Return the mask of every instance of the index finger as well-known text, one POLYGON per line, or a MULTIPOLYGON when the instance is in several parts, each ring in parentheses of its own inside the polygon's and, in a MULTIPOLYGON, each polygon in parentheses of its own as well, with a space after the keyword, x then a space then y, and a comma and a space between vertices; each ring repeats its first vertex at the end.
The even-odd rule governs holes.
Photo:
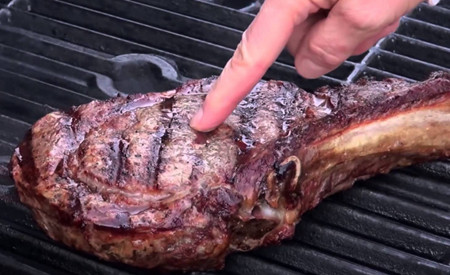
POLYGON ((305 20, 309 14, 318 11, 319 7, 314 4, 310 1, 288 0, 266 0, 260 11, 244 34, 233 56, 228 62, 211 91, 207 96, 202 107, 191 121, 191 127, 200 131, 210 131, 222 123, 231 113, 239 103, 251 90, 262 77, 270 66, 277 58, 287 43, 292 32, 295 26, 305 20))

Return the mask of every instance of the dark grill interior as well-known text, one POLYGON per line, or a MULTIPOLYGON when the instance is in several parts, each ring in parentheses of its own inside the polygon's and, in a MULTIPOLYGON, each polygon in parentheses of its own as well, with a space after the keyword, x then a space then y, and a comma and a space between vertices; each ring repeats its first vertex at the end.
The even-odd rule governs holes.
MULTIPOLYGON (((6 165, 14 148, 32 123, 50 111, 113 96, 119 92, 126 93, 168 90, 191 78, 200 78, 220 73, 221 68, 232 54, 242 32, 250 22, 260 5, 260 1, 244 0, 215 0, 205 1, 183 0, 117 0, 99 1, 77 0, 57 1, 41 0, 0 1, 0 145, 0 274, 148 274, 148 272, 117 264, 106 263, 95 258, 69 249, 52 241, 37 228, 28 210, 19 203, 12 181, 8 175, 6 165)), ((295 238, 280 245, 263 248, 251 253, 231 255, 228 259, 226 269, 218 274, 450 274, 450 162, 440 161, 403 169, 356 184, 354 188, 331 197, 307 214, 298 226, 295 238)), ((317 80, 303 80, 296 74, 291 57, 284 53, 266 74, 266 78, 292 81, 308 90, 327 84, 331 85, 354 81, 363 76, 381 78, 393 76, 405 78, 412 81, 425 79, 432 71, 450 69, 450 0, 445 0, 435 7, 422 4, 409 15, 404 18, 397 32, 384 39, 363 55, 351 58, 336 70, 317 80)))

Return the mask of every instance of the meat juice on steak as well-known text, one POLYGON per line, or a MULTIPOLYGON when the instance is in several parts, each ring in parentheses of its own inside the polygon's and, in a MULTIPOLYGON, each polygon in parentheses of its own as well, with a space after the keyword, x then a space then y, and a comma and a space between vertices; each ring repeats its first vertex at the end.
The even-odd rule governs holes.
POLYGON ((247 251, 266 244, 275 244, 293 235, 295 226, 303 213, 317 205, 323 198, 350 187, 356 180, 415 163, 449 157, 450 151, 450 73, 441 72, 420 83, 411 83, 398 79, 379 81, 362 80, 357 83, 334 88, 324 87, 311 94, 290 83, 279 81, 261 81, 223 124, 211 133, 198 133, 189 127, 189 120, 202 103, 216 78, 189 81, 177 89, 159 94, 149 93, 98 101, 48 114, 35 123, 12 157, 11 170, 21 201, 32 209, 37 222, 50 237, 76 249, 91 253, 105 260, 121 262, 139 267, 190 270, 221 269, 227 254, 236 251, 247 251))

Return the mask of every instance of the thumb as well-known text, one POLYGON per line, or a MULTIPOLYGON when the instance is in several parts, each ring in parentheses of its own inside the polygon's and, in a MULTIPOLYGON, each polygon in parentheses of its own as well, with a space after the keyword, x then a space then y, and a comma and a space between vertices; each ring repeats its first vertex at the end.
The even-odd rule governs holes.
POLYGON ((386 35, 397 27, 398 19, 411 10, 423 0, 391 0, 387 6, 385 1, 340 0, 333 7, 326 18, 314 25, 304 37, 295 55, 295 63, 298 73, 306 78, 316 78, 335 69, 351 55, 369 47, 369 42, 375 44, 377 39, 381 38, 380 35, 386 35))

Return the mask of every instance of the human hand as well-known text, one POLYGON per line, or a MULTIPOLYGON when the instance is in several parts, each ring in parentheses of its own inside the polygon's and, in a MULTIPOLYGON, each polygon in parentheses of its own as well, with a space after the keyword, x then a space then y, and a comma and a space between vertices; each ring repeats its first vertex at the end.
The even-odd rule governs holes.
MULTIPOLYGON (((193 129, 206 132, 214 129, 224 121, 239 103, 251 90, 262 77, 285 47, 295 58, 295 66, 298 73, 305 78, 316 78, 335 69, 350 56, 361 54, 370 48, 381 38, 394 31, 398 27, 400 18, 411 10, 422 1, 418 0, 314 0, 266 0, 257 16, 243 35, 242 39, 233 56, 228 62, 214 86, 207 96, 202 107, 192 119, 190 124, 193 129)), ((435 4, 439 1, 433 0, 431 4, 435 4)))

